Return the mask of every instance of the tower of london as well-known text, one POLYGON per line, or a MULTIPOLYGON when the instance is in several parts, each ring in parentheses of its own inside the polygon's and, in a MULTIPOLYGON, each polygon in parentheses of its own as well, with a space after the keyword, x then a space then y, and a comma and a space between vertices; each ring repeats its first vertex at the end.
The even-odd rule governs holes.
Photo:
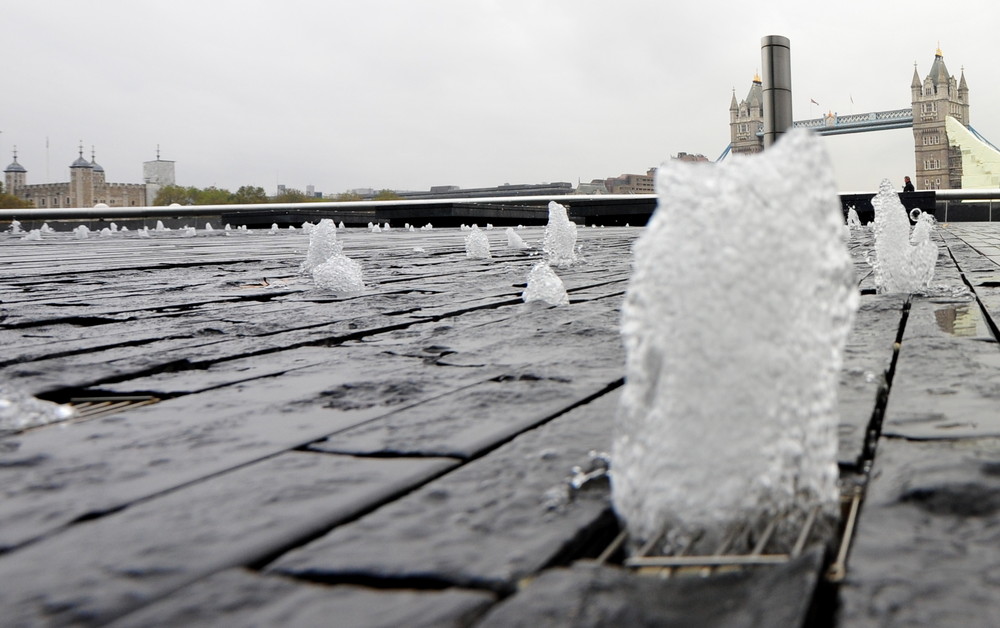
POLYGON ((83 155, 83 149, 81 145, 78 158, 69 166, 69 182, 29 184, 27 177, 28 171, 18 160, 15 147, 12 163, 5 168, 5 191, 24 200, 32 202, 36 208, 89 207, 100 204, 116 207, 146 206, 152 203, 156 192, 161 186, 174 184, 174 162, 158 159, 144 163, 144 183, 112 183, 107 181, 104 168, 97 163, 93 153, 89 162, 83 155))

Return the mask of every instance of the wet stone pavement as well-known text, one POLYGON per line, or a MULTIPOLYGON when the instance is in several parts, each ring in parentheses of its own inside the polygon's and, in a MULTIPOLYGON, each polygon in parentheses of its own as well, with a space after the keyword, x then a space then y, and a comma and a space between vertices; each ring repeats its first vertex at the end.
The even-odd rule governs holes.
POLYGON ((569 306, 525 305, 520 298, 528 272, 539 258, 540 228, 519 231, 532 251, 507 250, 503 229, 488 231, 494 258, 468 259, 461 230, 340 232, 345 254, 363 265, 366 291, 346 296, 318 289, 297 272, 309 243, 302 231, 157 233, 143 240, 133 232, 76 240, 66 230, 33 242, 0 233, 0 384, 79 408, 73 420, 0 435, 0 608, 3 626, 620 626, 1000 626, 994 591, 1000 583, 1000 364, 995 321, 1000 320, 1000 226, 965 224, 940 227, 936 288, 931 296, 875 295, 865 258, 871 236, 851 239, 863 301, 848 345, 841 383, 840 463, 846 491, 864 494, 844 573, 829 577, 841 540, 812 546, 786 564, 646 576, 599 555, 618 533, 605 480, 570 489, 575 470, 609 447, 623 368, 618 320, 638 228, 579 229, 580 262, 557 270, 571 297, 569 306))

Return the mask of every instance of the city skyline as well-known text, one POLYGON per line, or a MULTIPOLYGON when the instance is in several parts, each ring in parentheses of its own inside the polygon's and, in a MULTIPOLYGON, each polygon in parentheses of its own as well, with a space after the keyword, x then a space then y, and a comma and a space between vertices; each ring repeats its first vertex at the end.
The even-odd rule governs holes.
MULTIPOLYGON (((733 91, 743 99, 760 64, 760 37, 778 33, 791 39, 794 119, 908 107, 913 63, 923 77, 939 45, 954 75, 964 68, 971 90, 971 123, 986 137, 1000 144, 1000 119, 989 117, 1000 102, 1000 72, 993 62, 987 16, 998 10, 979 0, 963 6, 963 15, 945 20, 937 3, 913 2, 905 15, 881 6, 804 7, 784 0, 743 15, 727 4, 708 2, 687 9, 635 2, 505 2, 436 0, 418 4, 393 1, 323 4, 219 1, 207 6, 187 0, 161 6, 110 0, 96 8, 62 0, 9 9, 0 31, 8 49, 7 88, 0 97, 0 156, 9 164, 14 144, 33 184, 63 180, 81 142, 114 181, 141 181, 142 162, 154 159, 159 144, 162 158, 177 162, 177 184, 231 189, 250 184, 272 192, 278 184, 302 190, 308 185, 329 194, 356 188, 426 190, 433 186, 487 187, 504 183, 581 182, 646 171, 680 152, 701 153, 713 161, 728 144, 728 107, 733 91)), ((902 130, 824 138, 841 191, 874 190, 883 177, 899 182, 914 169, 912 131, 902 130)))

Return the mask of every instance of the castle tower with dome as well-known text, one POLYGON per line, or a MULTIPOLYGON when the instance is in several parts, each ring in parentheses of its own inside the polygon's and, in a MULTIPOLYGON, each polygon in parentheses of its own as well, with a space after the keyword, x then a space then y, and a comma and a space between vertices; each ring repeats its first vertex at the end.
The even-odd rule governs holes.
POLYGON ((143 183, 136 184, 126 183, 107 183, 105 169, 98 164, 93 151, 89 162, 83 155, 83 148, 81 144, 78 157, 70 166, 70 182, 57 183, 29 184, 27 180, 27 169, 18 162, 16 146, 12 163, 5 168, 5 191, 24 200, 32 202, 37 208, 58 208, 63 207, 86 208, 102 203, 112 207, 146 206, 153 200, 147 196, 147 185, 143 183))

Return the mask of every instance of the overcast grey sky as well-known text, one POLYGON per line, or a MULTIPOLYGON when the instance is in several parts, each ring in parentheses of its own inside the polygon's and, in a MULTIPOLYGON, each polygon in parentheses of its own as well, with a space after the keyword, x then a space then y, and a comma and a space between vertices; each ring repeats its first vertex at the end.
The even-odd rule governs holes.
MULTIPOLYGON (((749 3, 715 0, 645 2, 636 0, 173 0, 167 3, 142 0, 34 0, 7 3, 0 29, 4 57, 0 112, 0 160, 6 165, 16 144, 30 183, 65 180, 81 139, 88 159, 92 144, 110 182, 141 182, 141 162, 154 158, 159 143, 163 159, 175 160, 178 184, 230 188, 257 184, 273 194, 277 183, 331 193, 361 187, 427 190, 431 185, 488 186, 501 184, 588 180, 647 170, 681 151, 716 158, 729 142, 728 109, 733 89, 743 99, 760 64, 760 41, 764 35, 785 35, 791 42, 795 119, 908 107, 914 61, 922 78, 928 73, 939 41, 949 71, 958 77, 963 66, 970 89, 972 126, 1000 145, 1000 63, 996 33, 1000 9, 993 1, 969 0, 944 14, 939 1, 806 3, 788 0, 749 3)), ((884 176, 898 183, 914 169, 912 132, 908 129, 826 138, 841 190, 874 190, 884 176)))

